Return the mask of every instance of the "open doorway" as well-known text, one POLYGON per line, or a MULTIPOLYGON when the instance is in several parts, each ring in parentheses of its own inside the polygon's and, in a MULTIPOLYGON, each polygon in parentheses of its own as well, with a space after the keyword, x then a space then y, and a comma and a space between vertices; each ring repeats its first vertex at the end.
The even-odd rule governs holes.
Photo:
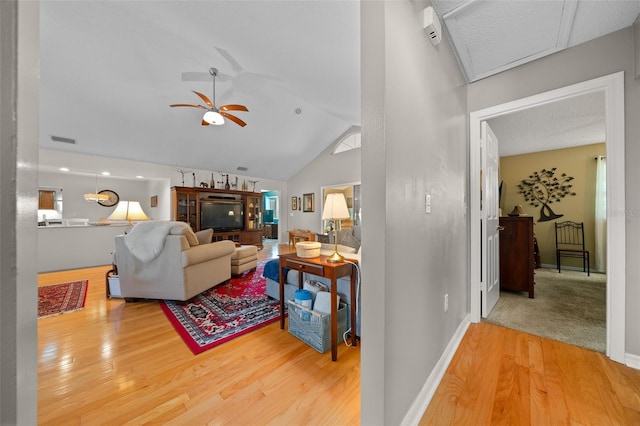
POLYGON ((262 209, 262 218, 263 238, 266 240, 279 240, 279 228, 278 228, 280 212, 280 202, 279 191, 264 190, 262 193, 262 200, 263 204, 262 209))
MULTIPOLYGON (((500 143, 500 208, 502 212, 500 222, 505 228, 500 233, 500 298, 485 320, 498 325, 601 352, 606 352, 606 265, 601 265, 601 260, 607 260, 605 254, 597 250, 601 245, 596 243, 598 167, 606 161, 603 157, 606 153, 604 93, 597 92, 556 102, 551 105, 531 108, 488 120, 500 143), (557 266, 556 247, 556 225, 569 222, 583 225, 582 234, 579 227, 563 227, 566 235, 582 236, 590 258, 576 257, 561 259, 561 274, 557 266), (526 229, 528 245, 519 249, 515 249, 523 240, 526 229), (519 280, 523 273, 528 279, 519 280), (523 286, 530 294, 520 291, 523 286), (528 258, 533 254, 533 263, 528 258)), ((602 242, 602 248, 606 249, 606 243, 602 242)))
MULTIPOLYGON (((470 116, 470 188, 480 188, 480 167, 482 154, 480 139, 481 123, 491 119, 524 109, 547 104, 593 92, 603 92, 605 96, 606 124, 606 154, 609 165, 607 169, 607 229, 607 272, 607 341, 606 354, 612 359, 619 362, 624 362, 625 310, 625 250, 624 214, 625 203, 624 194, 624 113, 623 90, 624 76, 621 72, 614 74, 500 105, 473 112, 470 116)), ((471 190, 470 203, 470 225, 471 259, 470 280, 471 322, 479 322, 482 291, 481 223, 480 207, 481 197, 471 190)))

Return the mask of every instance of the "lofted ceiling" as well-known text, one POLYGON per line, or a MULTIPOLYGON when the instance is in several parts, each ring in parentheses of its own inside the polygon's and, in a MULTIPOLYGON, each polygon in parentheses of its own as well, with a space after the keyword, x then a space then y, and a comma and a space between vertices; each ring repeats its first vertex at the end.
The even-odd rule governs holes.
MULTIPOLYGON (((343 134, 360 126, 360 3, 356 0, 258 0, 74 1, 40 1, 40 147, 48 149, 170 165, 182 169, 198 169, 286 181, 343 134), (202 111, 192 108, 169 108, 171 103, 202 103, 192 90, 212 96, 212 83, 196 76, 207 74, 210 67, 218 68, 221 77, 216 80, 216 104, 245 104, 250 111, 235 114, 248 124, 243 128, 229 121, 221 126, 201 126, 202 111), (73 139, 76 144, 54 141, 51 137, 73 139)), ((631 25, 640 12, 640 0, 498 0, 432 0, 445 30, 444 38, 453 45, 464 73, 471 82, 631 25)), ((541 109, 493 120, 491 124, 501 141, 501 155, 511 155, 539 148, 591 143, 602 136, 604 116, 597 118, 599 99, 575 98, 560 122, 558 111, 541 109)), ((42 167, 62 167, 58 154, 41 158, 42 167)))
MULTIPOLYGON (((624 28, 631 26, 640 13, 640 0, 433 0, 433 5, 445 28, 467 81, 473 82, 624 28)), ((595 93, 521 111, 488 121, 499 140, 500 156, 514 155, 605 142, 605 115, 603 94, 595 93)))
POLYGON ((40 144, 42 148, 164 164, 184 169, 199 169, 279 180, 289 179, 347 130, 360 124, 360 50, 359 3, 355 1, 94 1, 41 1, 40 6, 40 144), (248 124, 242 128, 229 120, 222 126, 201 126, 202 111, 194 108, 169 108, 172 103, 203 103, 191 90, 212 96, 212 81, 193 81, 193 75, 183 73, 207 73, 212 66, 222 74, 216 81, 216 104, 244 104, 250 111, 234 113, 248 124), (75 145, 52 140, 52 136, 76 140, 75 145))
POLYGON ((445 24, 459 61, 468 81, 472 82, 624 28, 631 26, 640 13, 640 1, 635 0, 433 0, 434 8, 445 24))

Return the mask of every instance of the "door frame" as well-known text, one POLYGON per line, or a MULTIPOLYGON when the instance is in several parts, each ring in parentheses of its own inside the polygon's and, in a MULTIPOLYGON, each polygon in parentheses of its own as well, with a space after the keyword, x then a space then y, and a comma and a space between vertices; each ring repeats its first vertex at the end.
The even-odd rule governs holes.
POLYGON ((624 363, 625 353, 626 252, 625 245, 625 166, 624 155, 625 145, 624 100, 624 71, 616 73, 476 111, 470 112, 470 150, 469 154, 470 188, 470 322, 480 322, 480 284, 481 280, 480 225, 480 122, 511 113, 590 93, 604 92, 607 166, 607 285, 606 328, 606 355, 614 361, 624 363))

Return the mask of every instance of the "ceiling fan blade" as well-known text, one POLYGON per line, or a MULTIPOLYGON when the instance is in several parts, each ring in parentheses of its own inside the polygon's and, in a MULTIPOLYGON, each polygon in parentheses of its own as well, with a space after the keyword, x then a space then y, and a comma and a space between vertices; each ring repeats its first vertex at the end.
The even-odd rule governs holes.
POLYGON ((237 104, 227 104, 229 105, 224 105, 219 108, 220 110, 227 111, 235 110, 236 111, 244 111, 248 112, 248 110, 246 106, 237 104))
POLYGON ((209 72, 182 72, 181 75, 181 80, 184 81, 211 81, 212 78, 209 72))
POLYGON ((231 66, 233 71, 237 74, 238 74, 243 71, 243 69, 233 56, 227 51, 223 48, 215 47, 215 48, 218 52, 222 56, 228 61, 231 66))
POLYGON ((203 119, 201 123, 202 126, 209 126, 210 123, 207 122, 203 119))
POLYGON ((213 103, 211 101, 208 97, 201 93, 196 91, 191 91, 200 97, 209 107, 213 107, 213 103))
POLYGON ((242 127, 246 126, 246 123, 242 120, 228 113, 224 112, 220 112, 221 115, 230 120, 234 122, 242 127))
POLYGON ((192 107, 202 109, 207 109, 207 108, 201 105, 189 104, 171 104, 170 107, 192 107))

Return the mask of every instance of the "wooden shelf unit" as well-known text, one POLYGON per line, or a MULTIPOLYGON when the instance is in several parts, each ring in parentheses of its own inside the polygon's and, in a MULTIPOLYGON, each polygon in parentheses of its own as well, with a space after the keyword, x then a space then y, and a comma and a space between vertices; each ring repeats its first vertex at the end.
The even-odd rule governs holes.
POLYGON ((243 202, 244 225, 243 230, 219 232, 214 232, 213 241, 231 240, 238 244, 247 245, 255 245, 262 249, 262 235, 263 231, 261 227, 262 205, 262 194, 253 192, 218 189, 190 187, 176 187, 171 187, 171 201, 172 205, 171 220, 188 222, 194 231, 201 231, 200 204, 202 199, 208 199, 212 196, 222 196, 233 197, 243 202))

